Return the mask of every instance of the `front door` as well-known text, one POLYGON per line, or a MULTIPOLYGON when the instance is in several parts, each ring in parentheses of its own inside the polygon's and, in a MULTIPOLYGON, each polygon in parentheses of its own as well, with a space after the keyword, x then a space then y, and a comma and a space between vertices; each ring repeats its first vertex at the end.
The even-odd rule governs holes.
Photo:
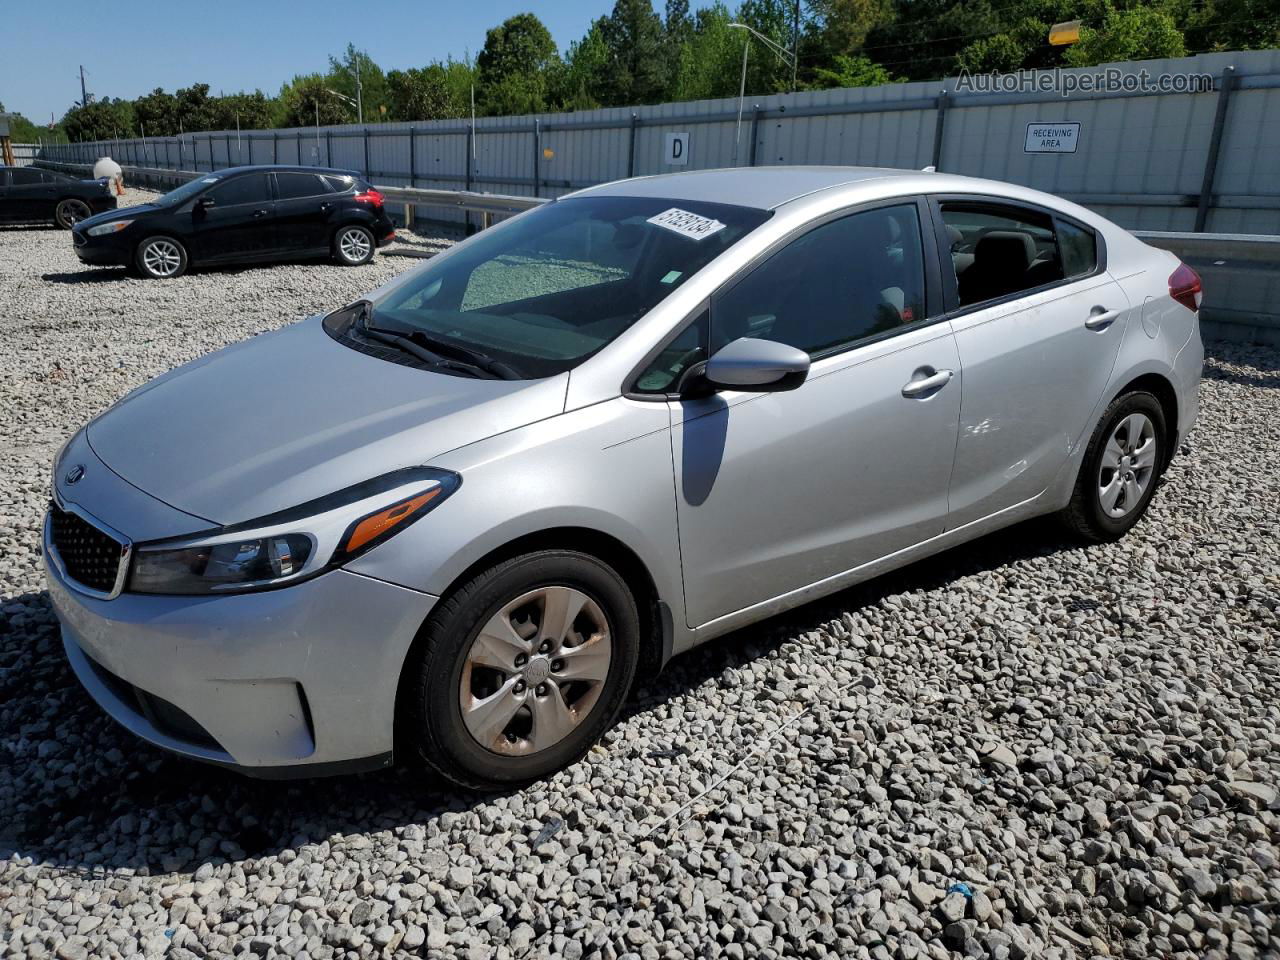
POLYGON ((955 309, 951 319, 965 379, 952 487, 950 528, 959 527, 1035 497, 1052 483, 1073 449, 1091 436, 1118 353, 1130 305, 1124 293, 1103 268, 1097 235, 1085 225, 1035 208, 945 198, 938 206, 955 273, 945 277, 955 309))
POLYGON ((794 391, 762 394, 723 392, 707 398, 671 400, 678 519, 689 626, 699 626, 835 576, 938 535, 944 528, 961 393, 959 361, 949 323, 934 319, 942 310, 934 283, 926 283, 926 249, 934 256, 925 206, 909 198, 838 216, 793 240, 711 299, 708 324, 710 352, 742 335, 775 340, 805 349, 814 360, 808 380, 794 391))
POLYGON ((32 167, 17 167, 10 170, 10 180, 6 204, 9 208, 10 218, 16 220, 33 220, 52 218, 56 195, 56 186, 52 181, 52 176, 32 167))
POLYGON ((197 201, 191 213, 194 250, 197 258, 205 261, 255 258, 275 249, 274 205, 267 172, 254 172, 238 175, 221 182, 201 196, 212 198, 213 206, 204 206, 197 201))

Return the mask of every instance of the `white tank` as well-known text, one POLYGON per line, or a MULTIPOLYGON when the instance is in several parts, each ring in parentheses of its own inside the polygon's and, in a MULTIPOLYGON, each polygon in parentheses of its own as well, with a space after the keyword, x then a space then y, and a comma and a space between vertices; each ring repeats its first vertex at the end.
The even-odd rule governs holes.
POLYGON ((93 178, 97 179, 105 178, 113 182, 122 177, 123 172, 121 166, 109 157, 102 157, 96 161, 93 167, 93 178))

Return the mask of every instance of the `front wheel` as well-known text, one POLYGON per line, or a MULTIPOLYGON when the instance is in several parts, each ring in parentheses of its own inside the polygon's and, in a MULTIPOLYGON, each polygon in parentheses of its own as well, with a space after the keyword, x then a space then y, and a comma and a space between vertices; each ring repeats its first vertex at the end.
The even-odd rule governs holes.
POLYGON ((1117 398, 1104 413, 1089 443, 1071 502, 1061 515, 1069 530, 1086 539, 1096 542, 1116 541, 1136 524, 1147 509, 1166 461, 1166 425, 1163 409, 1154 394, 1138 391, 1117 398))
POLYGON ((135 266, 141 276, 154 279, 171 279, 181 275, 186 271, 188 264, 188 256, 182 244, 176 239, 165 236, 149 237, 139 245, 135 253, 135 266))
POLYGON ((69 229, 80 221, 89 217, 92 213, 88 204, 82 200, 75 198, 68 198, 59 202, 55 209, 55 220, 58 226, 64 229, 69 229))
POLYGON ((375 246, 374 238, 370 231, 361 226, 349 225, 339 229, 334 240, 334 256, 338 263, 348 266, 357 266, 370 262, 373 258, 375 246))
POLYGON ((639 650, 639 619, 635 601, 619 574, 594 557, 573 551, 547 550, 514 558, 476 576, 436 606, 407 664, 401 691, 397 734, 413 755, 450 780, 469 789, 505 789, 540 779, 582 758, 620 712, 635 674, 639 650))

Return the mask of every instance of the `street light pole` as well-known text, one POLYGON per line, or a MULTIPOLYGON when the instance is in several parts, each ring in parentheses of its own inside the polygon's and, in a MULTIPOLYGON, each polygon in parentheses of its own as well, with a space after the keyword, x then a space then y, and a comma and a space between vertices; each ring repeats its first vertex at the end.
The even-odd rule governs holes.
POLYGON ((791 85, 791 92, 795 93, 797 86, 798 62, 798 54, 800 30, 800 0, 795 0, 793 18, 792 72, 791 85))
POLYGON ((740 155, 740 139, 745 92, 745 85, 747 72, 748 56, 750 45, 750 37, 744 37, 744 41, 737 120, 735 135, 735 143, 733 163, 735 167, 739 165, 740 155))

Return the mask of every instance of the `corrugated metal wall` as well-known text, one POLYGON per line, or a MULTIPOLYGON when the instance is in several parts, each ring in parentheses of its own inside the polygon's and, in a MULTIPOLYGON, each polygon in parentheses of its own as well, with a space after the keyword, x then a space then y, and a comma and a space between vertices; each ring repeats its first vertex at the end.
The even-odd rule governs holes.
MULTIPOLYGON (((747 98, 740 125, 737 98, 523 117, 479 118, 470 137, 466 120, 195 134, 178 139, 82 144, 46 151, 46 158, 89 161, 108 153, 125 163, 205 170, 252 162, 329 165, 361 170, 378 183, 555 196, 586 185, 634 175, 748 164, 840 164, 919 168, 936 161, 941 170, 1019 182, 1079 201, 1134 229, 1191 230, 1197 226, 1197 208, 1213 146, 1222 82, 1207 92, 1142 94, 972 93, 949 80, 747 98), (1078 152, 1067 154, 1030 154, 1023 151, 1028 123, 1080 122, 1078 152), (689 132, 688 164, 682 167, 665 163, 666 134, 689 132)), ((1152 77, 1205 73, 1221 78, 1226 67, 1234 67, 1204 229, 1217 232, 1280 233, 1280 51, 1255 51, 1111 65, 1125 76, 1144 71, 1152 77)), ((451 210, 423 212, 452 220, 463 216, 451 210)), ((1072 77, 1108 68, 1062 71, 1072 77)))

